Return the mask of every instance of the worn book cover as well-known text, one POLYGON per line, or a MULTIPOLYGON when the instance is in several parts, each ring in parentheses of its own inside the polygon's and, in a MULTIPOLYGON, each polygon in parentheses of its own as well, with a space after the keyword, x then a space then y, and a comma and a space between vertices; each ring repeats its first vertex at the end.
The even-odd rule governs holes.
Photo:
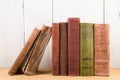
POLYGON ((95 24, 94 29, 94 38, 95 52, 95 75, 105 76, 109 76, 109 61, 110 57, 109 42, 109 24, 95 24))
POLYGON ((94 47, 93 44, 94 46, 93 41, 93 28, 94 24, 88 23, 80 23, 80 75, 83 76, 92 76, 94 71, 94 47))
POLYGON ((42 26, 44 27, 42 27, 40 35, 38 37, 39 41, 38 39, 36 43, 37 44, 34 49, 29 61, 24 72, 24 73, 28 75, 32 75, 35 74, 38 69, 40 62, 44 53, 46 47, 48 43, 51 36, 52 29, 50 29, 52 28, 44 25, 42 26))
POLYGON ((60 35, 59 30, 59 23, 52 23, 52 75, 56 76, 60 75, 60 60, 59 56, 60 58, 59 52, 59 48, 60 44, 59 39, 59 33, 60 35))
POLYGON ((30 54, 28 53, 30 50, 32 46, 40 32, 40 30, 36 28, 35 27, 31 35, 27 41, 25 45, 21 51, 19 55, 12 66, 8 73, 8 74, 12 75, 17 74, 18 71, 26 56, 30 54))
POLYGON ((60 34, 59 37, 60 35, 59 39, 60 45, 60 50, 59 48, 60 52, 60 75, 65 76, 67 75, 68 71, 68 23, 66 22, 60 22, 59 24, 60 28, 59 26, 60 31, 59 29, 60 34))
POLYGON ((32 46, 28 53, 30 54, 26 56, 22 64, 19 69, 20 72, 23 73, 24 73, 28 64, 32 54, 35 48, 35 46, 36 46, 39 39, 38 37, 40 36, 41 30, 40 31, 40 32, 32 46))
POLYGON ((80 37, 80 34, 79 36, 80 32, 80 27, 79 22, 80 24, 80 19, 78 18, 68 18, 68 75, 71 76, 79 76, 80 74, 79 75, 80 69, 80 59, 79 61, 80 57, 79 55, 80 53, 79 49, 80 51, 80 39, 79 41, 80 37))

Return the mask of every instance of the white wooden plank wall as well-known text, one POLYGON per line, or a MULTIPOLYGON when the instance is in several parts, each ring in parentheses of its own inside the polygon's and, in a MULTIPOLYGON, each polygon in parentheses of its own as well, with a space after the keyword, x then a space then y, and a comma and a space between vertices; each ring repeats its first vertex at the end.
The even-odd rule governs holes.
MULTIPOLYGON (((23 47, 24 43, 26 42, 32 31, 34 27, 42 28, 40 27, 44 24, 51 26, 51 23, 54 22, 63 22, 67 21, 67 18, 70 17, 79 17, 81 18, 81 22, 96 23, 110 23, 111 27, 110 32, 110 38, 111 48, 110 46, 111 55, 110 59, 111 61, 110 65, 111 67, 120 68, 120 63, 119 58, 120 54, 119 53, 120 45, 119 40, 120 42, 120 35, 119 31, 120 27, 120 17, 118 17, 117 8, 117 4, 118 0, 106 0, 105 6, 104 4, 104 0, 33 0, 0 0, 0 67, 11 67, 11 66, 16 58, 23 47)), ((51 51, 51 39, 46 49, 45 53, 41 62, 40 67, 44 67, 48 68, 51 67, 52 54, 51 51)))
MULTIPOLYGON (((41 27, 43 24, 51 26, 52 20, 52 0, 41 0, 43 1, 39 0, 36 0, 32 1, 34 0, 31 0, 27 1, 29 0, 24 0, 24 9, 25 25, 25 40, 26 42, 34 27, 42 28, 41 27)), ((51 39, 49 43, 49 44, 46 49, 45 54, 44 52, 43 58, 40 65, 42 67, 50 67, 51 61, 51 39)))
POLYGON ((111 67, 120 68, 120 17, 118 13, 118 6, 119 8, 119 12, 120 10, 120 0, 106 0, 106 5, 105 3, 106 7, 105 18, 106 23, 110 23, 110 54, 111 52, 110 57, 111 55, 110 60, 110 65, 111 67))
POLYGON ((10 67, 11 65, 18 55, 20 51, 23 46, 24 35, 23 34, 23 17, 22 12, 23 14, 22 5, 22 1, 20 0, 0 0, 0 67, 10 67))

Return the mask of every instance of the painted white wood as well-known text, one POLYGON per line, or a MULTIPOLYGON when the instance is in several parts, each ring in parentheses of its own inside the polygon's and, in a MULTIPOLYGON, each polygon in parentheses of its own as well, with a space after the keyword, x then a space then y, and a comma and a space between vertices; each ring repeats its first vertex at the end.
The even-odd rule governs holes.
MULTIPOLYGON (((31 33, 34 27, 36 27, 41 28, 43 24, 51 26, 52 20, 52 0, 31 0, 27 1, 29 0, 24 0, 24 13, 25 19, 24 17, 25 21, 25 38, 26 42, 31 33)), ((43 58, 41 62, 40 67, 50 67, 50 66, 51 58, 50 60, 51 54, 51 47, 52 46, 48 45, 44 54, 43 58)))
MULTIPOLYGON (((105 16, 103 19, 103 0, 53 0, 53 4, 52 5, 52 0, 24 0, 24 18, 23 15, 23 10, 22 6, 23 0, 0 0, 0 68, 5 67, 10 67, 13 63, 14 61, 17 57, 22 48, 23 48, 24 38, 25 36, 25 41, 27 41, 28 37, 29 37, 34 27, 42 28, 40 27, 44 24, 51 26, 52 20, 54 21, 52 22, 60 22, 67 21, 67 18, 70 17, 79 17, 81 18, 81 22, 96 23, 103 23, 104 18, 105 18, 105 22, 110 24, 110 67, 115 68, 120 68, 120 60, 119 62, 120 56, 120 31, 120 17, 118 13, 118 5, 120 1, 120 0, 105 0, 106 4, 105 5, 105 16), (25 22, 23 24, 23 18, 25 22), (24 31, 25 29, 25 33, 24 35, 24 31), (53 10, 52 8, 53 6, 53 10)), ((41 62, 40 67, 51 67, 52 54, 51 51, 52 50, 51 43, 51 39, 46 49, 45 53, 41 62)))
POLYGON ((78 15, 79 10, 78 12, 79 7, 78 9, 79 2, 78 4, 78 1, 80 0, 53 0, 53 22, 66 22, 67 20, 67 18, 72 17, 78 17, 79 13, 78 15))
POLYGON ((79 0, 79 17, 81 18, 81 22, 95 23, 103 23, 103 0, 79 0))
POLYGON ((118 3, 120 7, 120 1, 118 0, 106 0, 106 23, 109 23, 110 25, 110 66, 113 68, 120 68, 120 17, 118 13, 118 3))
POLYGON ((10 67, 11 66, 18 55, 20 51, 23 46, 23 39, 24 41, 23 32, 23 23, 22 8, 22 0, 0 0, 0 68, 6 67, 10 67))

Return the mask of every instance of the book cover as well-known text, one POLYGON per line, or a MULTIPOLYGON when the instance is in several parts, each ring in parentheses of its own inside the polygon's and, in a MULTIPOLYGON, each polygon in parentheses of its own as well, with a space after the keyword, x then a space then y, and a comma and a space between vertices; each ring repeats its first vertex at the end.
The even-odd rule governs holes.
POLYGON ((94 29, 94 38, 95 52, 95 75, 102 76, 109 76, 109 60, 110 56, 109 43, 109 24, 95 24, 94 29))
MULTIPOLYGON (((23 73, 24 73, 28 64, 32 54, 35 48, 35 46, 36 46, 39 39, 38 37, 40 36, 40 32, 36 39, 34 43, 33 44, 33 45, 29 51, 28 53, 30 54, 26 56, 22 64, 19 69, 20 72, 23 73)), ((41 30, 40 31, 41 33, 41 30)))
POLYGON ((79 49, 80 51, 80 39, 79 41, 80 37, 79 33, 80 35, 80 29, 79 28, 80 24, 79 26, 80 20, 79 18, 68 18, 68 75, 71 76, 77 76, 81 74, 79 74, 80 70, 80 62, 79 57, 80 59, 79 55, 80 53, 79 49))
POLYGON ((93 28, 94 24, 88 23, 80 23, 80 72, 81 76, 92 76, 94 71, 94 53, 93 38, 93 28))
POLYGON ((41 32, 36 43, 37 44, 34 49, 30 59, 28 63, 24 72, 24 73, 28 75, 32 75, 35 74, 38 69, 40 62, 44 53, 46 47, 51 36, 52 29, 50 27, 43 25, 42 30, 41 28, 41 32))
POLYGON ((65 76, 67 75, 68 71, 68 39, 67 41, 68 37, 68 23, 66 22, 60 22, 59 25, 59 33, 60 33, 59 37, 60 49, 59 48, 60 52, 60 75, 65 76))
POLYGON ((12 75, 17 74, 17 72, 24 60, 27 55, 29 55, 29 53, 28 53, 32 46, 35 40, 39 34, 40 32, 40 30, 36 28, 35 27, 31 35, 27 41, 25 45, 21 51, 19 55, 12 66, 8 73, 8 74, 12 75))
POLYGON ((52 75, 56 76, 60 75, 60 61, 59 56, 60 58, 59 51, 59 44, 60 46, 59 39, 59 33, 60 35, 59 30, 59 23, 52 23, 52 75))

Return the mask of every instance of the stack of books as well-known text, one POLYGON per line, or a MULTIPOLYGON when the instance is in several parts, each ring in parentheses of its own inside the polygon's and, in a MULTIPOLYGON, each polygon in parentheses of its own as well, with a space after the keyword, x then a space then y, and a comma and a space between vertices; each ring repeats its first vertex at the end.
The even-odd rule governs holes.
POLYGON ((52 75, 59 76, 57 75, 66 76, 87 76, 109 76, 109 60, 110 56, 109 43, 109 24, 105 24, 87 23, 80 23, 80 19, 78 18, 68 18, 68 21, 66 22, 52 23, 52 75))
POLYGON ((25 45, 21 51, 19 55, 15 61, 13 65, 9 71, 8 74, 12 75, 19 74, 24 73, 22 74, 30 75, 34 75, 37 71, 39 67, 40 62, 44 53, 46 47, 52 34, 52 28, 48 26, 44 25, 43 25, 41 29, 42 30, 35 28, 34 29, 31 35, 27 41, 25 45))

